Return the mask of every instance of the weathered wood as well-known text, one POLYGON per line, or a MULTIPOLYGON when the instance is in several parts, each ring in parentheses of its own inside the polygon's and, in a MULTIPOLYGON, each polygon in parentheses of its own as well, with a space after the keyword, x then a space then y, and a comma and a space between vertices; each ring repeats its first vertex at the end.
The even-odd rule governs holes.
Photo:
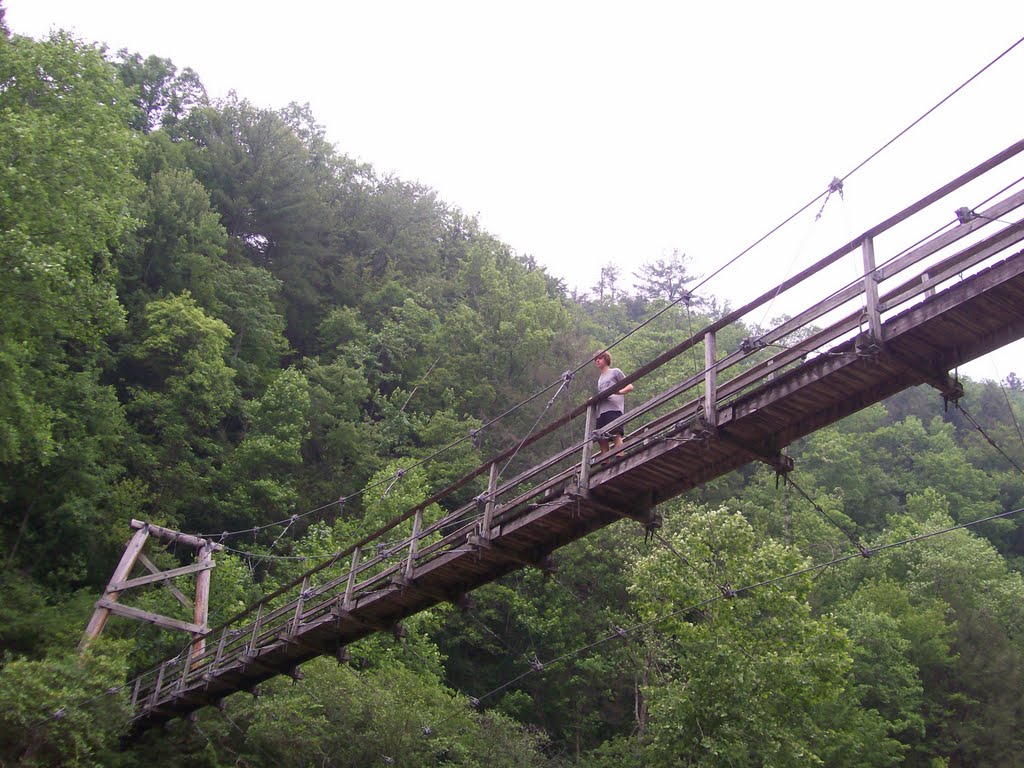
POLYGON ((116 604, 120 593, 111 586, 122 582, 128 577, 143 547, 151 532, 150 527, 144 524, 135 527, 133 520, 133 527, 138 528, 129 543, 105 591, 101 606, 98 604, 87 626, 80 648, 83 652, 89 645, 101 632, 111 612, 110 605, 116 604))
POLYGON ((196 634, 204 634, 209 630, 201 625, 174 619, 140 609, 128 606, 106 599, 102 599, 96 602, 97 607, 103 608, 114 614, 142 621, 166 628, 178 630, 196 634))
POLYGON ((298 632, 301 623, 302 613, 305 602, 306 596, 310 583, 310 577, 307 573, 303 579, 299 596, 296 601, 294 613, 292 619, 290 632, 294 634, 298 632))
MULTIPOLYGON (((216 565, 211 561, 201 561, 188 566, 184 566, 166 571, 158 571, 152 574, 122 581, 113 585, 110 589, 119 592, 132 588, 169 580, 180 576, 211 569, 216 565)), ((188 607, 192 607, 191 602, 188 607)))
POLYGON ((497 462, 491 462, 481 524, 480 529, 480 535, 484 538, 490 538, 494 511, 495 507, 495 497, 497 489, 498 471, 499 471, 497 462))
POLYGON ((196 593, 194 613, 194 623, 201 628, 192 647, 192 654, 199 657, 205 649, 205 635, 209 632, 208 621, 208 614, 210 583, 211 575, 210 571, 215 564, 212 558, 215 547, 207 541, 201 548, 197 565, 205 566, 196 576, 196 593))
POLYGON ((415 566, 416 555, 419 544, 423 519, 423 510, 418 510, 413 519, 413 529, 411 538, 409 544, 407 557, 404 572, 407 577, 411 575, 415 566))
POLYGON ((354 599, 355 581, 359 564, 360 554, 359 548, 355 548, 352 553, 350 568, 348 576, 347 583, 341 607, 345 610, 349 610, 353 604, 354 599))
MULTIPOLYGON (((190 612, 194 611, 194 603, 182 593, 166 575, 164 575, 164 585, 179 602, 190 612)), ((148 570, 153 574, 164 574, 144 553, 140 553, 137 560, 148 570)))
POLYGON ((596 404, 589 406, 586 410, 581 460, 578 478, 578 487, 585 494, 589 488, 591 469, 591 462, 593 455, 594 432, 596 421, 596 404))
POLYGON ((717 355, 716 334, 710 330, 705 336, 705 372, 704 417, 707 423, 713 427, 716 423, 717 413, 717 376, 716 359, 717 355))
POLYGON ((878 297, 878 286, 879 278, 876 269, 873 237, 865 237, 861 245, 864 269, 864 278, 865 312, 869 331, 873 340, 878 345, 882 345, 882 327, 878 297))
POLYGON ((155 524, 133 519, 130 524, 132 528, 137 529, 148 528, 150 535, 154 538, 169 544, 180 543, 197 550, 208 545, 215 551, 223 550, 223 545, 210 542, 203 538, 169 529, 155 524))

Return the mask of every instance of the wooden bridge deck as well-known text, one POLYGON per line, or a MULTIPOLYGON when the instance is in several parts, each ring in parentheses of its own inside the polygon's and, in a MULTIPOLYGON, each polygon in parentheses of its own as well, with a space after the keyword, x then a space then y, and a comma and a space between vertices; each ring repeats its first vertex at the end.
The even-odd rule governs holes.
POLYGON ((498 470, 509 451, 417 506, 375 538, 366 539, 207 635, 202 644, 134 680, 132 695, 139 729, 195 710, 322 655, 343 653, 346 645, 375 631, 391 631, 402 619, 444 601, 458 601, 474 589, 525 565, 539 565, 555 550, 623 517, 646 521, 657 504, 758 459, 787 471, 782 449, 795 440, 904 389, 926 382, 955 397, 949 370, 1024 336, 1024 252, 1010 253, 1024 237, 1024 222, 1004 219, 1024 204, 1024 193, 1012 195, 877 267, 874 263, 874 238, 1024 151, 1023 141, 824 258, 818 264, 675 347, 626 379, 637 382, 687 350, 703 346, 706 368, 621 417, 628 435, 622 449, 599 463, 591 457, 593 399, 539 431, 531 442, 559 432, 568 447, 516 477, 501 481, 498 470), (801 314, 719 359, 715 352, 716 333, 771 299, 858 249, 864 256, 865 278, 835 291, 801 314), (449 514, 437 511, 439 502, 486 480, 486 491, 449 514), (799 348, 778 348, 799 333, 799 348))

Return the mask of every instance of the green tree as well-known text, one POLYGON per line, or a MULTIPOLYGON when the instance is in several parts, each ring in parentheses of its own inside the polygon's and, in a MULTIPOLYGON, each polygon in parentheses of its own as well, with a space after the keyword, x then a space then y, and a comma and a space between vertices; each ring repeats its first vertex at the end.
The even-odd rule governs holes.
POLYGON ((306 434, 310 404, 309 385, 304 375, 292 367, 281 372, 270 384, 262 397, 246 402, 243 407, 244 437, 228 456, 218 477, 224 506, 223 525, 232 530, 249 524, 263 524, 287 517, 295 510, 298 499, 296 472, 302 464, 301 447, 306 434))
POLYGON ((81 659, 76 651, 56 653, 37 661, 7 658, 0 672, 0 763, 13 766, 53 766, 98 767, 110 765, 118 746, 117 741, 129 724, 128 694, 121 686, 125 676, 124 645, 107 643, 81 659))
POLYGON ((232 331, 221 321, 208 316, 187 291, 181 295, 153 301, 146 306, 144 322, 137 341, 129 345, 124 363, 127 381, 128 408, 139 434, 135 455, 136 469, 147 479, 156 498, 153 511, 163 518, 201 531, 204 504, 215 463, 221 459, 226 445, 221 432, 223 421, 237 398, 233 373, 225 360, 232 331))
POLYGON ((206 91, 196 72, 189 67, 179 72, 170 59, 150 55, 144 59, 139 53, 129 53, 128 49, 118 50, 116 65, 121 80, 135 95, 131 102, 138 108, 138 113, 131 123, 131 127, 146 134, 160 126, 173 130, 191 110, 208 102, 206 91))
POLYGON ((65 371, 86 367, 105 336, 123 324, 123 314, 113 288, 107 250, 133 223, 125 214, 128 198, 134 188, 131 171, 134 152, 128 127, 128 95, 99 51, 60 33, 38 43, 24 37, 0 35, 0 169, 0 295, 0 451, 0 463, 25 462, 45 463, 59 448, 55 428, 66 406, 47 397, 65 371))
MULTIPOLYGON (((725 511, 693 511, 665 536, 675 552, 661 548, 636 562, 634 580, 640 608, 653 630, 649 640, 660 652, 667 679, 648 688, 650 715, 647 746, 648 761, 658 765, 693 764, 712 765, 812 764, 820 760, 834 732, 845 726, 832 720, 846 691, 845 679, 851 665, 850 646, 842 631, 827 617, 813 617, 808 600, 812 580, 806 575, 745 592, 730 600, 722 600, 723 590, 755 584, 798 570, 806 564, 794 551, 769 540, 759 542, 743 516, 725 511)), ((897 744, 890 742, 857 745, 877 757, 873 765, 894 764, 898 756, 897 744)))

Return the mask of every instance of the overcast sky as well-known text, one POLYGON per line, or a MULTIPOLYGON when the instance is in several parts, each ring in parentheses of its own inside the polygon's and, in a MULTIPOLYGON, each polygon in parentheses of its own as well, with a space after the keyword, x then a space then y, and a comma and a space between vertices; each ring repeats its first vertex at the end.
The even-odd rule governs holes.
MULTIPOLYGON (((213 98, 233 90, 260 107, 308 103, 338 150, 409 181, 420 181, 480 221, 485 228, 581 290, 593 287, 602 264, 616 264, 626 280, 643 264, 679 250, 692 258, 694 272, 708 275, 863 161, 1024 35, 1024 3, 1013 0, 806 2, 561 2, 557 0, 370 2, 180 0, 171 4, 121 0, 2 0, 12 32, 39 38, 52 28, 66 28, 85 40, 169 58, 179 67, 194 67, 213 98)), ((842 199, 831 198, 820 221, 813 221, 818 205, 747 256, 744 268, 708 289, 734 307, 1024 136, 1024 43, 847 180, 842 199)), ((1020 344, 967 370, 976 378, 1003 378, 1011 371, 1023 372, 1020 344)))

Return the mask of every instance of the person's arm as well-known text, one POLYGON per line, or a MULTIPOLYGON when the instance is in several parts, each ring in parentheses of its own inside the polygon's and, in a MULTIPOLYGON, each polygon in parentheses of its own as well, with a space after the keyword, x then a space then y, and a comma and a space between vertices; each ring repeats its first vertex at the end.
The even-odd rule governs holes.
MULTIPOLYGON (((623 395, 627 394, 633 391, 633 384, 629 383, 622 388, 617 390, 616 394, 623 395)), ((620 369, 616 369, 618 372, 618 379, 621 380, 625 378, 625 374, 623 374, 620 369)))

